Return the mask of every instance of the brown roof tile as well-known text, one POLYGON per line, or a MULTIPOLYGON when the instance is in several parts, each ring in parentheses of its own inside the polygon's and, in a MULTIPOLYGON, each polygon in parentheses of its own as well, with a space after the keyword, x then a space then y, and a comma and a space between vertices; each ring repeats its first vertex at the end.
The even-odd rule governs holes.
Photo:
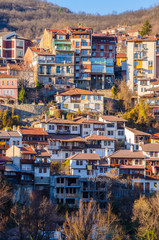
POLYGON ((159 143, 151 143, 147 144, 141 145, 142 150, 145 152, 159 152, 159 143))
POLYGON ((51 141, 58 140, 62 142, 85 142, 87 141, 83 138, 79 136, 73 135, 57 135, 49 134, 49 136, 48 140, 51 141))
POLYGON ((133 129, 128 127, 124 127, 127 129, 132 132, 137 136, 142 136, 140 135, 145 136, 149 136, 152 135, 145 132, 139 131, 141 130, 133 129))
POLYGON ((108 115, 104 116, 105 115, 101 116, 103 120, 105 120, 109 122, 126 122, 128 121, 122 118, 117 117, 117 116, 108 115))
POLYGON ((82 95, 101 95, 101 96, 105 94, 101 94, 97 92, 90 91, 77 88, 73 88, 60 94, 62 96, 67 96, 82 95))
POLYGON ((111 138, 104 136, 95 134, 91 134, 93 135, 90 135, 84 138, 87 140, 105 140, 103 141, 107 140, 110 140, 115 141, 116 139, 111 138))
POLYGON ((126 159, 126 158, 130 159, 134 159, 138 158, 140 159, 144 159, 145 157, 142 151, 133 151, 133 152, 129 150, 120 150, 115 152, 112 154, 108 156, 111 158, 121 158, 126 159))
POLYGON ((36 154, 35 150, 31 147, 21 147, 20 149, 23 154, 36 154))
POLYGON ((74 154, 74 155, 69 157, 68 159, 71 160, 100 160, 100 158, 98 154, 94 153, 76 153, 78 154, 74 154))
POLYGON ((41 128, 37 128, 27 127, 22 127, 18 130, 23 134, 21 135, 48 135, 48 133, 41 128))

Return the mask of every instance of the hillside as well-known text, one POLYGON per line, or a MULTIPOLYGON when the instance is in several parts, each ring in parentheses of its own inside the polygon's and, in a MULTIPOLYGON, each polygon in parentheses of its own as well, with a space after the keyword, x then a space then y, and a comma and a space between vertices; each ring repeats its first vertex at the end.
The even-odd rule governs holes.
POLYGON ((137 11, 127 12, 117 15, 103 15, 105 16, 97 15, 87 14, 83 12, 78 14, 72 13, 69 9, 60 7, 51 3, 45 1, 39 0, 0 0, 0 30, 6 29, 10 31, 15 30, 20 34, 26 37, 32 38, 37 37, 41 35, 45 27, 49 27, 53 26, 56 28, 60 28, 64 27, 68 25, 73 26, 81 23, 86 26, 93 27, 96 32, 104 29, 108 27, 126 24, 131 28, 135 28, 140 29, 142 25, 146 18, 148 18, 152 26, 152 32, 154 33, 159 32, 159 27, 158 23, 159 19, 159 6, 154 7, 149 9, 144 9, 137 11))

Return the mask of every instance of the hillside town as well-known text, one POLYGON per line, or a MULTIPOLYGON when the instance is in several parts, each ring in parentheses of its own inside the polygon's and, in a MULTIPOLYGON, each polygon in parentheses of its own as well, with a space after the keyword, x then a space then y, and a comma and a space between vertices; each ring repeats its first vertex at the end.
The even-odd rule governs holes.
MULTIPOLYGON (((14 186, 14 200, 24 203, 26 195, 30 195, 35 191, 49 198, 54 205, 65 206, 69 209, 79 209, 81 202, 88 203, 93 199, 97 202, 102 210, 106 209, 108 200, 108 179, 117 179, 122 181, 123 188, 115 187, 115 196, 116 200, 122 196, 128 196, 128 185, 132 194, 149 195, 159 191, 159 76, 159 34, 152 35, 148 31, 145 35, 138 30, 127 30, 126 26, 106 29, 98 33, 91 28, 80 24, 76 26, 67 26, 62 29, 46 28, 39 39, 27 39, 14 32, 0 32, 0 155, 0 176, 14 186)), ((66 239, 60 231, 55 228, 51 239, 66 239)))

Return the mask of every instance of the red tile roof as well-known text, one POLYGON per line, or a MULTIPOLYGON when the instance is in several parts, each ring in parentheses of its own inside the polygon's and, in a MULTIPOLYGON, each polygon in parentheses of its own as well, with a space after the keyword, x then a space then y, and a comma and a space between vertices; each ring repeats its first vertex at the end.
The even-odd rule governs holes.
POLYGON ((96 92, 85 90, 77 88, 73 88, 60 94, 62 96, 66 96, 81 95, 105 95, 97 92, 96 92))
POLYGON ((116 58, 126 58, 128 56, 124 53, 118 53, 116 56, 116 58))
POLYGON ((138 151, 124 150, 120 150, 113 153, 114 154, 109 155, 110 158, 114 158, 127 159, 144 159, 145 157, 142 151, 138 151))
POLYGON ((158 139, 159 137, 159 133, 156 133, 152 135, 151 138, 154 139, 158 139))
POLYGON ((79 123, 72 120, 62 119, 51 118, 49 119, 48 120, 48 121, 43 120, 40 122, 45 123, 55 123, 64 124, 68 124, 79 125, 79 123))
POLYGON ((79 136, 71 135, 59 135, 49 134, 49 138, 48 139, 49 141, 53 141, 58 140, 62 142, 85 142, 87 141, 83 138, 79 136))
POLYGON ((117 116, 108 115, 104 116, 105 115, 101 116, 103 120, 105 120, 109 122, 126 122, 128 121, 122 118, 117 117, 117 116))
POLYGON ((130 40, 127 40, 127 42, 156 42, 156 38, 152 36, 147 36, 149 37, 138 38, 136 37, 130 40))
POLYGON ((23 134, 21 135, 39 135, 37 136, 42 135, 48 135, 48 133, 41 128, 37 128, 27 127, 22 127, 18 130, 23 134))
POLYGON ((147 132, 140 131, 136 129, 128 128, 130 127, 124 127, 127 129, 132 132, 137 136, 142 136, 140 135, 145 136, 149 136, 152 134, 145 133, 147 132))
POLYGON ((49 51, 42 48, 30 47, 31 51, 32 51, 38 54, 39 55, 55 55, 53 54, 49 51))
POLYGON ((23 154, 36 154, 35 150, 33 149, 35 148, 29 147, 21 147, 20 149, 23 154))
POLYGON ((116 139, 111 138, 104 136, 95 134, 91 134, 93 135, 90 135, 84 138, 87 140, 105 140, 103 141, 107 140, 110 140, 115 141, 116 139))
POLYGON ((78 154, 74 154, 74 155, 69 157, 68 159, 71 160, 100 160, 100 158, 98 154, 94 153, 76 153, 78 154))
POLYGON ((80 119, 75 121, 75 122, 80 123, 87 123, 92 124, 90 123, 95 124, 99 124, 104 125, 105 123, 104 122, 92 119, 89 119, 89 120, 86 118, 82 118, 80 119))
POLYGON ((36 149, 37 156, 40 157, 50 157, 51 155, 48 151, 44 149, 40 150, 38 150, 36 149))
POLYGON ((8 79, 12 78, 17 79, 17 77, 15 76, 9 75, 4 73, 0 73, 0 78, 7 78, 8 79))
POLYGON ((141 145, 142 150, 145 152, 159 152, 159 143, 151 143, 147 144, 141 145))

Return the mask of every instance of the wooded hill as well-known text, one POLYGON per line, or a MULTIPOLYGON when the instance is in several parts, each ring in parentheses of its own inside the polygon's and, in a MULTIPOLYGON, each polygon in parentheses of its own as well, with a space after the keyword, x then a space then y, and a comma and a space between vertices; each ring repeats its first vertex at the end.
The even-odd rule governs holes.
POLYGON ((148 18, 150 23, 152 26, 152 32, 155 33, 159 32, 159 27, 158 23, 159 19, 159 5, 148 9, 141 9, 143 10, 125 12, 121 14, 99 15, 87 14, 83 12, 76 14, 70 11, 70 10, 48 2, 40 0, 0 0, 0 30, 7 30, 12 31, 14 30, 24 37, 33 38, 40 36, 43 32, 44 28, 53 26, 55 28, 62 28, 68 25, 74 26, 81 23, 88 27, 93 27, 95 32, 102 30, 108 27, 126 24, 126 25, 130 26, 130 29, 140 29, 144 21, 148 18))

